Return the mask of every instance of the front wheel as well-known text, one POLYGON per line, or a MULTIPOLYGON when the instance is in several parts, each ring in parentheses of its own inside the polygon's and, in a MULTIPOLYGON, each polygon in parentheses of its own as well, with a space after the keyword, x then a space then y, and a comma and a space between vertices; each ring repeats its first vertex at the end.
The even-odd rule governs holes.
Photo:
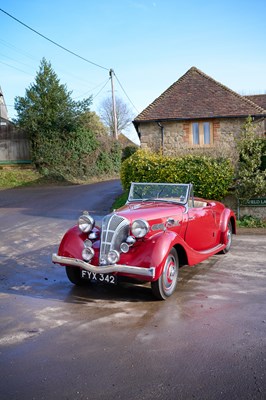
POLYGON ((160 300, 164 300, 173 294, 175 290, 177 285, 178 277, 179 264, 177 252, 173 247, 167 257, 164 265, 163 270, 161 275, 157 281, 151 282, 151 288, 153 293, 156 298, 160 300))
POLYGON ((66 270, 66 274, 71 283, 72 283, 78 286, 84 286, 88 283, 87 282, 86 280, 81 278, 81 276, 80 269, 76 267, 66 266, 65 269, 66 270))

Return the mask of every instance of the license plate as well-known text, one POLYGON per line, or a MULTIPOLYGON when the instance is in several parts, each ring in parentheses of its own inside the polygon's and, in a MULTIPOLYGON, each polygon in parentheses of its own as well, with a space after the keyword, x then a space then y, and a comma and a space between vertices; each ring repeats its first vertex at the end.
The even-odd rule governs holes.
POLYGON ((98 282, 112 284, 117 284, 117 276, 110 274, 96 273, 85 270, 81 270, 81 277, 86 280, 90 280, 92 282, 98 282))

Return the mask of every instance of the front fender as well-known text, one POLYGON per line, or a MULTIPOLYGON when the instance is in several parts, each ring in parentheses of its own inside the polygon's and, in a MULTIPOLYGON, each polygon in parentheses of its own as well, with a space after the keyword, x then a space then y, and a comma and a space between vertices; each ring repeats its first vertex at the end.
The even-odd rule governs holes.
POLYGON ((87 237, 87 234, 83 233, 79 230, 78 226, 74 226, 65 233, 59 247, 58 251, 58 255, 66 257, 76 258, 80 258, 81 256, 82 251, 84 248, 84 241, 87 237))
POLYGON ((175 244, 180 242, 180 237, 174 232, 168 231, 158 233, 153 236, 148 240, 141 243, 138 251, 134 252, 134 256, 132 253, 132 263, 134 259, 135 265, 142 265, 146 267, 155 267, 155 275, 153 280, 157 280, 160 276, 166 259, 171 249, 175 244))

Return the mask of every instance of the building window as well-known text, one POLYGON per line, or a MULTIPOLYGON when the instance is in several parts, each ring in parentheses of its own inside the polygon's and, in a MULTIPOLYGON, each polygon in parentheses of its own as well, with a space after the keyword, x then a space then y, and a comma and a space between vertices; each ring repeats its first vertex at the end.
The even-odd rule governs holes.
POLYGON ((208 146, 212 145, 213 141, 213 133, 212 124, 209 122, 194 122, 190 125, 192 126, 191 131, 191 145, 196 146, 208 146))
POLYGON ((199 123, 194 123, 192 124, 193 134, 193 144, 198 145, 200 144, 199 137, 199 123))

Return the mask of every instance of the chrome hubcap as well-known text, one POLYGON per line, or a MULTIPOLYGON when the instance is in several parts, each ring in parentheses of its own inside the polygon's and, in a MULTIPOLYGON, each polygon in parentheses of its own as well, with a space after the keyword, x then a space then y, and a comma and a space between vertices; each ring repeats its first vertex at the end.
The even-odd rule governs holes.
POLYGON ((171 255, 169 255, 166 261, 163 273, 163 281, 164 287, 166 291, 170 289, 175 284, 177 277, 177 268, 175 258, 171 255))

